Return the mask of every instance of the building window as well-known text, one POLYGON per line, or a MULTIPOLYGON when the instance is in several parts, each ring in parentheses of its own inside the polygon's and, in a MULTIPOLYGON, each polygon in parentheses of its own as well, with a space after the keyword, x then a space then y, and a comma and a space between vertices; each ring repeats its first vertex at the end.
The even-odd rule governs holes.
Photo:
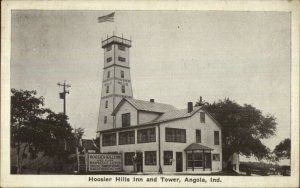
POLYGON ((121 78, 124 78, 124 72, 125 71, 121 70, 121 78))
POLYGON ((119 56, 118 59, 119 61, 124 62, 126 61, 126 58, 122 57, 119 56))
POLYGON ((106 93, 109 93, 109 86, 106 86, 106 93))
POLYGON ((173 151, 164 151, 164 165, 172 165, 173 155, 173 151))
POLYGON ((105 108, 108 108, 108 101, 105 101, 105 108))
POLYGON ((123 84, 121 87, 122 93, 125 93, 125 86, 123 84))
POLYGON ((118 49, 124 51, 125 51, 125 47, 121 45, 118 45, 118 49))
POLYGON ((200 123, 205 123, 205 113, 204 112, 200 112, 200 123))
POLYGON ((213 154, 213 161, 220 161, 220 154, 213 154))
POLYGON ((108 71, 107 74, 107 78, 110 78, 110 71, 108 71))
POLYGON ((104 124, 108 123, 107 122, 107 116, 104 116, 104 124))
POLYGON ((196 130, 196 143, 201 143, 201 130, 196 130))
POLYGON ((195 153, 187 153, 187 164, 189 168, 196 167, 203 167, 203 153, 197 152, 193 152, 195 153))
POLYGON ((133 158, 135 154, 135 152, 125 152, 124 155, 124 165, 128 166, 129 165, 133 165, 133 158))
POLYGON ((116 133, 111 133, 109 134, 103 134, 102 139, 102 146, 112 146, 116 145, 116 133))
POLYGON ((219 139, 220 135, 219 137, 219 131, 214 131, 214 143, 215 145, 219 145, 220 143, 220 137, 219 139))
POLYGON ((112 61, 112 57, 108 57, 110 58, 107 58, 107 63, 111 62, 112 61))
POLYGON ((178 129, 170 128, 166 128, 166 142, 177 142, 186 143, 186 130, 184 129, 178 129))
POLYGON ((127 114, 122 114, 122 127, 126 127, 130 126, 130 113, 125 113, 127 114))
POLYGON ((144 143, 155 142, 156 140, 156 133, 155 128, 149 128, 147 129, 142 129, 137 131, 138 141, 136 142, 140 143, 144 143))
POLYGON ((112 45, 109 45, 106 49, 106 51, 111 51, 112 47, 112 45))
POLYGON ((125 132, 120 132, 119 135, 119 145, 134 144, 135 142, 135 132, 133 131, 129 131, 125 132))
POLYGON ((145 151, 145 165, 156 165, 156 151, 145 151))

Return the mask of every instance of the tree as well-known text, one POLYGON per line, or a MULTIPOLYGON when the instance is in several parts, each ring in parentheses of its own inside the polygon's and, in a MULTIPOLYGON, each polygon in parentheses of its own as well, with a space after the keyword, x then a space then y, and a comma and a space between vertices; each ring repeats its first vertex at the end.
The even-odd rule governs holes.
POLYGON ((61 113, 57 114, 46 108, 43 108, 44 104, 44 97, 37 97, 37 92, 35 91, 20 90, 12 89, 11 92, 11 147, 16 148, 17 168, 17 173, 22 173, 23 160, 29 157, 32 159, 36 158, 39 152, 43 151, 45 155, 62 157, 68 152, 66 147, 68 141, 73 139, 72 129, 67 121, 68 117, 61 113))
POLYGON ((262 114, 261 110, 257 109, 251 105, 245 104, 242 106, 231 100, 227 98, 226 99, 215 102, 213 104, 205 103, 201 102, 200 104, 201 100, 196 103, 196 106, 202 105, 222 126, 222 137, 223 161, 228 161, 229 157, 234 153, 242 154, 246 156, 250 156, 252 155, 259 159, 265 158, 269 156, 270 151, 261 141, 261 139, 266 139, 270 137, 275 134, 276 130, 276 124, 275 117, 269 114, 265 115, 262 114))
POLYGON ((276 146, 273 152, 275 154, 276 158, 277 161, 283 159, 290 159, 291 153, 290 154, 291 150, 291 140, 287 138, 286 138, 277 145, 276 146))
POLYGON ((77 147, 79 147, 79 143, 82 138, 84 135, 84 128, 78 127, 80 128, 75 129, 74 136, 74 145, 77 147))

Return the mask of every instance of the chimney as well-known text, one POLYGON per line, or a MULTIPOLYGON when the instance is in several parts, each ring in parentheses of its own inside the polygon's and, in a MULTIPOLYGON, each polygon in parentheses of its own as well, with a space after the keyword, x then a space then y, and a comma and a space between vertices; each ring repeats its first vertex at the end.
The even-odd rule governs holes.
POLYGON ((192 112, 193 110, 193 102, 188 102, 188 113, 192 112))
POLYGON ((155 102, 154 99, 150 99, 150 102, 153 103, 155 102))

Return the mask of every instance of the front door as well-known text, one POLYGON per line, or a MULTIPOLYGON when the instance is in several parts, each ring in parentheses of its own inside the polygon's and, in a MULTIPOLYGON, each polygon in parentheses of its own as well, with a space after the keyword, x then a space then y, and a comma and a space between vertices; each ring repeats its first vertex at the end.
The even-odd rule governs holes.
POLYGON ((141 152, 137 152, 137 156, 136 160, 137 164, 137 172, 143 172, 143 153, 141 152))
POLYGON ((205 167, 206 168, 211 168, 211 153, 204 153, 205 161, 205 165, 204 163, 205 167))
POLYGON ((182 172, 183 170, 183 165, 182 152, 176 152, 176 172, 182 172))

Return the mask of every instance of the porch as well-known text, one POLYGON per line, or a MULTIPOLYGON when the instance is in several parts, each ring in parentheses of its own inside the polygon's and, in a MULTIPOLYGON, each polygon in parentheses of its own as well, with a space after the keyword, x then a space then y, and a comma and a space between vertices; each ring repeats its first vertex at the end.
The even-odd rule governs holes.
POLYGON ((212 156, 211 152, 213 149, 203 145, 196 143, 192 143, 185 149, 186 157, 186 172, 184 173, 194 173, 192 172, 199 173, 200 173, 201 170, 201 173, 211 173, 212 171, 212 163, 211 156, 212 156))

